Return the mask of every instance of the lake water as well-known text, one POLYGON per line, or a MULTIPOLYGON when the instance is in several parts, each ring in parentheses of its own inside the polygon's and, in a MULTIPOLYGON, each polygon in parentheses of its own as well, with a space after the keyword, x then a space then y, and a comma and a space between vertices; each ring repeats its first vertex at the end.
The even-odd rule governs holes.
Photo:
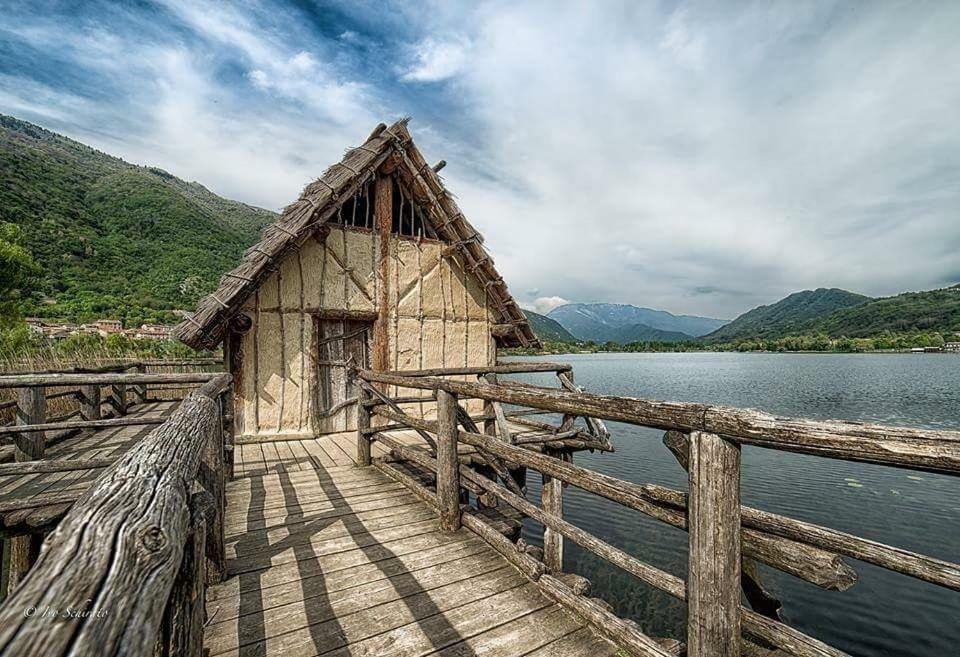
MULTIPOLYGON (((688 401, 756 408, 782 415, 857 420, 930 428, 960 430, 960 356, 923 354, 768 354, 690 353, 686 354, 583 354, 555 356, 550 360, 572 364, 577 382, 591 392, 659 399, 688 401)), ((960 478, 747 447, 742 456, 742 503, 954 562, 960 562, 960 478)), ((960 654, 960 594, 848 558, 860 579, 846 592, 828 591, 763 566, 764 582, 782 600, 784 621, 853 655, 940 656, 960 654)), ((564 494, 566 519, 651 564, 685 578, 687 534, 570 486, 564 494)), ((635 619, 648 633, 684 639, 684 606, 566 540, 565 569, 586 576, 594 583, 594 593, 612 603, 619 615, 635 619)), ((664 432, 608 422, 616 448, 615 454, 576 454, 576 463, 622 479, 686 489, 686 475, 660 440, 664 432)), ((540 526, 529 522, 523 531, 529 543, 541 544, 540 526)), ((518 378, 556 387, 553 375, 523 375, 518 378)), ((539 477, 530 473, 530 496, 539 501, 539 477)))

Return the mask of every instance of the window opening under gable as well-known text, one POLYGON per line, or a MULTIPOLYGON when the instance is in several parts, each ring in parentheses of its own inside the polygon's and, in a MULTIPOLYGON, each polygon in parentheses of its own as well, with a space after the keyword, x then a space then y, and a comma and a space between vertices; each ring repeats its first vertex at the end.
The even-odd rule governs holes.
POLYGON ((372 179, 364 183, 355 195, 344 201, 334 216, 330 219, 329 223, 350 227, 354 227, 370 229, 374 229, 373 202, 374 184, 372 179))

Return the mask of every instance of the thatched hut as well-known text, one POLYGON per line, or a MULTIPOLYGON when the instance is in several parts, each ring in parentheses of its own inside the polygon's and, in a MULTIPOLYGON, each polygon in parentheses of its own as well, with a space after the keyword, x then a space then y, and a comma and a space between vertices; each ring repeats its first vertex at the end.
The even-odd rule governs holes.
POLYGON ((300 198, 285 209, 277 222, 264 230, 261 241, 246 251, 240 266, 223 276, 217 290, 200 301, 195 313, 187 317, 173 333, 194 348, 224 347, 226 366, 236 379, 236 427, 242 437, 311 436, 356 428, 356 391, 347 371, 349 363, 382 371, 479 366, 495 363, 497 346, 536 345, 536 338, 482 245, 482 237, 468 222, 412 140, 404 120, 391 126, 379 125, 363 145, 348 151, 343 159, 306 187, 300 198))

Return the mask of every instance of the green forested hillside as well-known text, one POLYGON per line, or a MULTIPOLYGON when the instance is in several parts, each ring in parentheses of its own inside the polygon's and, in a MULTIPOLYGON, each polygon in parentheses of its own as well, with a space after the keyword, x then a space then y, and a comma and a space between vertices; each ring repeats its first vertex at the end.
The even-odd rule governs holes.
POLYGON ((136 166, 12 117, 0 115, 0 221, 21 226, 23 246, 30 251, 42 271, 38 287, 25 304, 25 313, 81 321, 104 316, 122 317, 129 325, 149 321, 173 321, 172 308, 190 308, 201 295, 213 289, 220 275, 237 264, 243 250, 257 240, 261 226, 274 220, 274 213, 218 197, 197 183, 187 183, 160 169, 136 166))
POLYGON ((807 325, 806 332, 821 333, 831 337, 870 337, 885 333, 897 334, 938 332, 943 333, 960 332, 960 284, 948 288, 926 291, 904 293, 893 297, 879 298, 857 306, 840 310, 807 325))
POLYGON ((549 342, 572 343, 577 342, 577 339, 556 321, 544 315, 528 310, 523 310, 531 327, 538 338, 543 343, 549 342))
POLYGON ((754 340, 772 339, 795 334, 807 332, 812 322, 829 315, 841 309, 855 307, 870 301, 870 297, 835 288, 821 288, 814 290, 806 290, 792 294, 773 304, 757 307, 741 315, 728 324, 704 337, 705 341, 717 343, 722 342, 734 342, 747 339, 754 340))

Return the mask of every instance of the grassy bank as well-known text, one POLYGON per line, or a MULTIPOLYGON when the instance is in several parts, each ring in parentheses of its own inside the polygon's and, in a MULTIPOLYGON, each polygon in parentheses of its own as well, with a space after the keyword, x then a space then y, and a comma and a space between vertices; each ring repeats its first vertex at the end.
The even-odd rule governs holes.
POLYGON ((89 367, 124 359, 185 359, 210 356, 212 352, 198 352, 175 340, 139 340, 120 335, 103 336, 86 334, 72 336, 60 341, 48 340, 31 332, 25 326, 21 325, 14 328, 0 331, 0 373, 70 369, 74 367, 89 367))

